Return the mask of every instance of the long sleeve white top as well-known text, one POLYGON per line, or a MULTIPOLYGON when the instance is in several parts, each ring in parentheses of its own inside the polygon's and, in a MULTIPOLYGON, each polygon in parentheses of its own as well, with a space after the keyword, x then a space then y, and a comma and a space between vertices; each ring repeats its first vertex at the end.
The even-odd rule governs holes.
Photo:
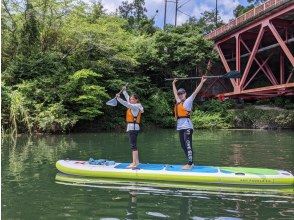
MULTIPOLYGON (((119 102, 126 107, 130 109, 134 117, 138 116, 139 112, 143 113, 144 111, 144 109, 141 103, 132 104, 129 102, 129 98, 130 98, 127 92, 125 91, 123 91, 123 94, 126 100, 126 101, 120 98, 121 97, 117 98, 118 102, 119 102)), ((140 130, 140 128, 139 124, 133 123, 128 123, 127 126, 127 131, 134 130, 140 130)))

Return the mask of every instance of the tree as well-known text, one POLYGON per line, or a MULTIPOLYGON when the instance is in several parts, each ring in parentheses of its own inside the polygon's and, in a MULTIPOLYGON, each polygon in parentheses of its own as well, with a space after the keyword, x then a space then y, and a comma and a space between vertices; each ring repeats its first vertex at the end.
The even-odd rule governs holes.
POLYGON ((21 31, 21 40, 20 47, 21 45, 20 51, 25 55, 30 55, 31 53, 39 43, 39 32, 38 23, 36 17, 36 13, 33 6, 29 0, 27 0, 26 4, 25 15, 25 21, 23 27, 21 31))
POLYGON ((123 1, 119 7, 118 9, 120 16, 126 19, 128 19, 132 16, 133 12, 133 9, 134 7, 132 3, 128 3, 128 1, 123 1))
POLYGON ((195 17, 190 17, 186 22, 182 24, 182 27, 188 27, 188 29, 192 28, 196 29, 201 33, 205 35, 205 34, 209 33, 213 30, 225 24, 219 14, 218 15, 218 22, 216 25, 215 20, 215 10, 210 10, 212 11, 203 11, 205 12, 201 13, 201 17, 198 19, 195 17))
POLYGON ((166 91, 163 79, 171 74, 177 76, 195 74, 195 67, 205 66, 206 62, 215 56, 212 52, 212 42, 205 40, 202 35, 202 29, 206 25, 189 23, 178 27, 169 27, 164 31, 154 27, 154 20, 147 18, 144 0, 135 0, 130 3, 125 2, 120 6, 120 15, 104 13, 103 6, 99 3, 91 4, 75 0, 27 0, 24 5, 25 9, 9 0, 2 0, 3 14, 2 32, 5 39, 2 43, 2 82, 3 98, 2 113, 3 128, 7 130, 12 124, 20 131, 51 132, 63 132, 81 124, 86 126, 90 123, 94 123, 104 129, 117 127, 124 124, 121 112, 104 104, 106 100, 115 94, 126 82, 130 82, 129 91, 137 93, 144 101, 146 110, 157 114, 145 117, 146 123, 160 124, 166 127, 170 126, 173 120, 170 109, 163 110, 168 106, 172 105, 172 95, 166 91))
POLYGON ((225 24, 218 13, 217 25, 215 22, 215 10, 210 10, 212 11, 204 11, 201 15, 200 19, 198 21, 197 19, 193 17, 188 20, 187 24, 190 25, 196 26, 200 28, 202 33, 205 34, 206 34, 219 27, 225 24))
POLYGON ((233 12, 235 17, 237 18, 238 17, 245 13, 255 7, 254 6, 253 4, 248 5, 250 6, 245 6, 239 5, 235 8, 233 12))
POLYGON ((206 68, 206 63, 211 59, 215 59, 215 55, 212 51, 213 44, 203 38, 199 28, 189 25, 177 26, 179 27, 167 26, 165 31, 157 31, 153 37, 141 42, 139 58, 140 68, 148 72, 149 77, 152 81, 157 83, 157 86, 162 85, 164 77, 177 76, 195 75, 196 66, 203 70, 206 68))
POLYGON ((105 15, 105 10, 104 12, 103 5, 100 3, 102 2, 96 2, 98 3, 94 3, 92 7, 92 17, 93 21, 97 20, 99 18, 103 15, 105 15))
POLYGON ((106 98, 110 97, 106 94, 105 87, 97 85, 99 84, 98 79, 102 77, 102 75, 87 69, 83 69, 76 72, 69 76, 69 81, 64 87, 64 93, 65 97, 63 97, 64 101, 67 105, 69 112, 72 112, 71 115, 76 115, 78 119, 83 119, 90 120, 104 113, 101 111, 103 104, 103 100, 104 102, 106 98))
POLYGON ((145 7, 145 0, 132 0, 134 1, 130 3, 127 1, 123 1, 118 10, 121 17, 122 17, 128 20, 128 29, 137 31, 141 34, 152 34, 157 30, 154 26, 154 18, 149 19, 146 14, 147 10, 145 7))
POLYGON ((139 22, 140 20, 147 19, 147 17, 145 13, 147 12, 147 10, 144 6, 145 4, 145 0, 134 0, 133 3, 133 10, 134 8, 133 14, 135 18, 136 22, 139 22))
POLYGON ((137 24, 140 20, 145 19, 147 19, 145 12, 147 12, 147 10, 144 6, 145 4, 145 0, 132 0, 134 1, 130 3, 127 1, 123 1, 121 5, 119 7, 119 13, 123 18, 128 19, 134 20, 137 24))

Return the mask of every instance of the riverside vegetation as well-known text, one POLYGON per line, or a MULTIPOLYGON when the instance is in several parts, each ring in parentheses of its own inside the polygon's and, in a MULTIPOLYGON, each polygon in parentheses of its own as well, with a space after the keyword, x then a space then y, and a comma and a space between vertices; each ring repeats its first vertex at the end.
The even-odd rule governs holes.
MULTIPOLYGON (((72 131, 101 130, 117 129, 123 127, 123 108, 112 108, 103 104, 110 98, 127 82, 130 82, 129 90, 137 92, 145 106, 144 126, 157 126, 165 128, 170 128, 174 126, 174 122, 172 110, 173 102, 171 86, 164 82, 164 77, 194 75, 196 65, 200 74, 204 73, 208 59, 217 63, 217 55, 212 51, 213 43, 204 39, 204 34, 215 28, 213 12, 205 12, 200 19, 191 19, 183 25, 177 27, 167 26, 164 31, 154 26, 154 19, 147 18, 143 0, 135 0, 131 3, 123 2, 116 13, 110 14, 106 13, 101 3, 86 3, 74 0, 59 1, 53 0, 48 1, 28 0, 21 4, 7 0, 2 0, 2 82, 1 86, 2 94, 2 129, 7 132, 15 133, 22 132, 38 132, 56 133, 72 131)), ((221 103, 216 100, 210 100, 198 105, 192 117, 197 128, 259 128, 293 128, 293 106, 288 99, 281 99, 282 107, 289 108, 268 111, 246 104, 243 109, 236 108, 236 104, 231 101, 221 103)))

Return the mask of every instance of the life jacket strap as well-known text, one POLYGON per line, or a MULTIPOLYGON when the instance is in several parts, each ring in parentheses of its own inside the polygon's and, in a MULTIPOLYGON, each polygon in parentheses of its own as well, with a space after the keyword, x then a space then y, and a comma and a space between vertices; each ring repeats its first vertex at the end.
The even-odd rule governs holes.
POLYGON ((190 118, 190 114, 189 116, 178 116, 177 119, 186 118, 190 118))

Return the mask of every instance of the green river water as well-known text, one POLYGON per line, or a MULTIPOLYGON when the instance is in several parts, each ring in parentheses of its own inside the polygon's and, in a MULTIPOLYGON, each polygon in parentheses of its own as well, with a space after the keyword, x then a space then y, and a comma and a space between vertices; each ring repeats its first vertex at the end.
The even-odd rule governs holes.
MULTIPOLYGON (((72 159, 87 160, 91 157, 97 159, 101 158, 124 162, 130 161, 130 151, 127 137, 125 133, 89 133, 83 134, 36 136, 31 137, 23 136, 13 139, 7 137, 2 139, 2 147, 1 151, 2 161, 2 219, 156 219, 294 219, 294 198, 293 189, 285 191, 273 191, 261 188, 256 191, 252 189, 236 188, 227 189, 218 187, 203 187, 199 186, 187 187, 156 185, 149 183, 104 181, 100 180, 95 184, 77 184, 63 183, 55 180, 56 174, 55 162, 60 159, 68 158, 72 159)), ((264 167, 294 171, 294 131, 229 130, 218 130, 214 131, 195 131, 193 135, 194 159, 198 165, 264 167)), ((184 155, 180 147, 177 132, 172 130, 143 131, 139 136, 138 142, 141 162, 148 163, 180 164, 185 162, 184 155)))

